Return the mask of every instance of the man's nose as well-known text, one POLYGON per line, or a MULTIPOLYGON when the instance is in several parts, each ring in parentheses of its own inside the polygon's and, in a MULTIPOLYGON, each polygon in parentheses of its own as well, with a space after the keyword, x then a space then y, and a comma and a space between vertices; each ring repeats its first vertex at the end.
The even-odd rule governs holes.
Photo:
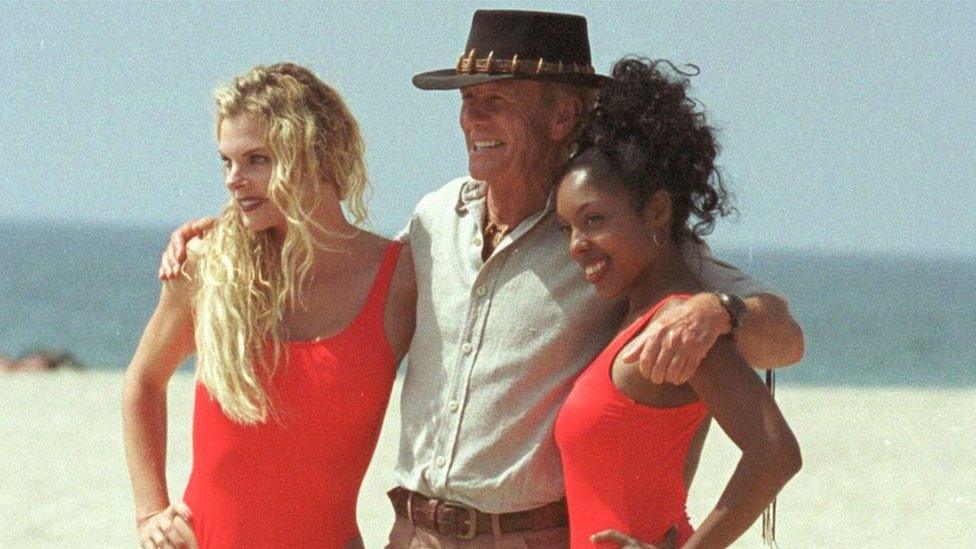
POLYGON ((464 105, 461 110, 461 125, 465 128, 469 128, 481 121, 485 119, 485 111, 483 107, 473 101, 464 105))

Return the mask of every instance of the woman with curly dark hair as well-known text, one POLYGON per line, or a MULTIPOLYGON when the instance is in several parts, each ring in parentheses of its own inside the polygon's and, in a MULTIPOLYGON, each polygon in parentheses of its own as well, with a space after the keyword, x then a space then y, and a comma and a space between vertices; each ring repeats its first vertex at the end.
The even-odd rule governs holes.
POLYGON ((638 547, 727 547, 747 529, 802 464, 797 441, 765 386, 738 353, 733 336, 721 336, 687 384, 654 383, 638 371, 637 363, 623 361, 635 339, 657 315, 703 289, 683 259, 681 245, 684 240, 699 240, 729 208, 724 187, 714 163, 718 150, 712 130, 687 94, 689 74, 664 61, 625 59, 615 64, 611 81, 605 85, 580 140, 578 152, 569 163, 558 188, 557 211, 569 241, 569 251, 601 298, 627 300, 628 314, 618 335, 579 377, 556 422, 556 439, 562 453, 573 548, 607 543, 638 547), (686 511, 687 486, 702 446, 693 442, 710 414, 742 451, 742 458, 715 508, 694 532, 686 511))

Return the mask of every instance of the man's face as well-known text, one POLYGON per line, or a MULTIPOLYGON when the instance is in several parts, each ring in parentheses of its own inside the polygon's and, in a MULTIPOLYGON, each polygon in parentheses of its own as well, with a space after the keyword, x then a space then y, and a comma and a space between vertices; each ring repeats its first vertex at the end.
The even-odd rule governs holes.
POLYGON ((518 184, 526 181, 542 159, 558 151, 561 144, 553 138, 553 125, 555 107, 546 104, 544 100, 544 83, 520 79, 482 84, 462 88, 461 127, 464 134, 469 158, 469 173, 475 179, 495 184, 518 184))

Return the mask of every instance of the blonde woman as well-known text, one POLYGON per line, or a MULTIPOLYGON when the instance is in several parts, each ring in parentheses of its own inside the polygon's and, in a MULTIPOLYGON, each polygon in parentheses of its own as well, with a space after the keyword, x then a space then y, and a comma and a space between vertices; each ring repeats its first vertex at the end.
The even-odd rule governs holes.
POLYGON ((147 326, 125 377, 124 418, 126 452, 135 500, 141 547, 287 547, 296 546, 337 547, 362 545, 354 516, 357 492, 374 449, 398 363, 406 351, 413 331, 415 288, 409 250, 353 225, 365 218, 363 146, 358 127, 339 95, 305 68, 290 64, 256 67, 216 92, 217 113, 216 128, 224 180, 231 198, 205 239, 194 241, 184 277, 164 282, 159 303, 147 326), (193 432, 193 467, 183 502, 171 503, 165 479, 166 385, 179 363, 195 351, 197 379, 193 432))

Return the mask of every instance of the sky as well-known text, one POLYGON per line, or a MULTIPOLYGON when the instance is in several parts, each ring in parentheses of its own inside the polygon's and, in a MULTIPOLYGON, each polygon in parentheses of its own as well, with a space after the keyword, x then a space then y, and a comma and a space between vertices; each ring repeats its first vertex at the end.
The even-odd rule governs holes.
POLYGON ((699 65, 691 93, 703 105, 723 147, 718 161, 735 196, 740 215, 720 222, 708 241, 718 247, 976 257, 976 100, 976 3, 894 2, 741 3, 393 2, 186 3, 86 2, 5 2, 0 10, 0 220, 168 226, 217 211, 226 201, 213 131, 213 89, 255 65, 287 60, 307 66, 341 92, 363 129, 372 184, 371 227, 386 234, 396 233, 422 195, 466 172, 466 157, 458 124, 459 92, 418 91, 409 82, 416 72, 452 67, 463 50, 473 11, 480 7, 573 12, 587 17, 595 68, 605 74, 619 57, 633 54, 699 65))

